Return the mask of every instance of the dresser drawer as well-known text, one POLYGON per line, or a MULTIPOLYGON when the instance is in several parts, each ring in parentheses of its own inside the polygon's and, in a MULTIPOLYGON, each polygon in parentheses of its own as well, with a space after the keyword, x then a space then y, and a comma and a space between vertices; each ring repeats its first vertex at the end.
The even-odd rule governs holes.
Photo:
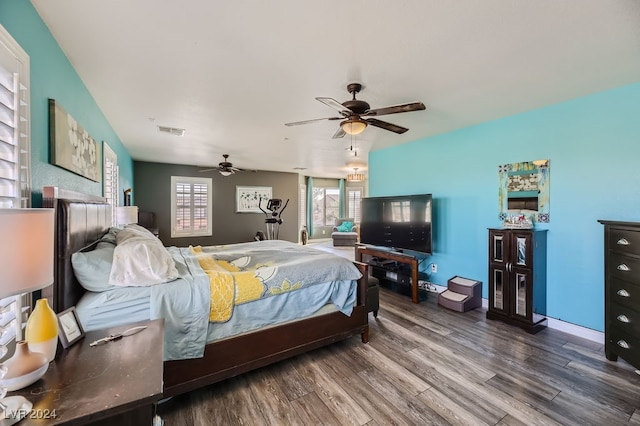
POLYGON ((636 258, 613 252, 609 254, 608 263, 609 272, 611 276, 625 280, 634 283, 640 283, 640 258, 636 258))
POLYGON ((640 339, 640 312, 627 306, 623 306, 615 303, 611 303, 610 308, 609 317, 611 322, 611 326, 615 329, 621 330, 640 339))
POLYGON ((640 255, 640 232, 617 228, 611 228, 609 234, 609 249, 616 252, 640 255))
POLYGON ((606 297, 608 301, 630 307, 630 308, 640 310, 640 284, 633 283, 615 278, 611 278, 607 284, 606 291, 607 292, 606 297))
POLYGON ((640 368, 640 339, 617 329, 613 329, 610 336, 607 336, 607 343, 609 346, 609 350, 618 355, 637 368, 640 368))

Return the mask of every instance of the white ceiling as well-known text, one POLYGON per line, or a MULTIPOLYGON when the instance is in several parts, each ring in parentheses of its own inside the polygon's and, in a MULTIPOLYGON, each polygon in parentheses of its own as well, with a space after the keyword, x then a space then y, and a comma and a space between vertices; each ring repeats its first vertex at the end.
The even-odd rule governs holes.
POLYGON ((159 0, 32 0, 33 4, 128 150, 135 160, 209 166, 217 166, 225 153, 237 168, 296 172, 293 167, 306 167, 305 174, 321 177, 343 177, 355 167, 365 171, 368 151, 407 142, 616 87, 640 81, 640 0, 324 0, 320 1, 280 0, 263 1, 159 0), (349 149, 352 139, 330 139, 338 127, 338 121, 325 121, 287 128, 285 122, 336 116, 333 110, 313 98, 330 97, 342 102, 350 98, 345 85, 360 81, 365 87, 358 97, 376 108, 421 100, 428 110, 378 117, 410 129, 403 136, 371 126, 353 140, 358 153, 349 149), (157 125, 186 128, 186 135, 179 137, 157 133, 157 125))

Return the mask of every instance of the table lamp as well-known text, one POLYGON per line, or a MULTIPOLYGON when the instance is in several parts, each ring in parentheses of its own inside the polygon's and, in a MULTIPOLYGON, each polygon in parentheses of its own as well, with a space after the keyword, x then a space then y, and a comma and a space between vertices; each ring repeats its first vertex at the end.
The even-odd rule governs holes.
POLYGON ((120 206, 116 208, 116 221, 118 226, 123 226, 129 224, 138 223, 138 206, 120 206))
MULTIPOLYGON (((15 312, 16 342, 22 340, 22 299, 19 295, 45 288, 53 283, 54 261, 54 209, 0 209, 0 235, 2 239, 0 246, 0 298, 16 295, 15 312)), ((19 421, 28 414, 32 407, 31 403, 21 396, 5 397, 7 390, 4 382, 0 382, 0 423, 4 426, 9 426, 19 421)), ((36 357, 46 362, 36 367, 44 373, 48 364, 46 356, 35 352, 36 357)), ((13 371, 4 364, 0 364, 0 379, 13 371)), ((16 352, 29 352, 25 342, 18 342, 16 346, 16 352)), ((12 366, 18 365, 16 355, 6 362, 12 366)), ((6 354, 6 348, 0 344, 0 355, 6 354)))

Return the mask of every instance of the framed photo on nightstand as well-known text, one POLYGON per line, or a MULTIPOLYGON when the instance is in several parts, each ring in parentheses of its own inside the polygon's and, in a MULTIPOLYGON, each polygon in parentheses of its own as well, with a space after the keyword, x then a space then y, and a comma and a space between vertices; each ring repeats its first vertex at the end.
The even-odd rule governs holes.
POLYGON ((74 306, 58 314, 57 314, 59 326, 59 338, 64 349, 66 349, 84 337, 85 334, 74 306))

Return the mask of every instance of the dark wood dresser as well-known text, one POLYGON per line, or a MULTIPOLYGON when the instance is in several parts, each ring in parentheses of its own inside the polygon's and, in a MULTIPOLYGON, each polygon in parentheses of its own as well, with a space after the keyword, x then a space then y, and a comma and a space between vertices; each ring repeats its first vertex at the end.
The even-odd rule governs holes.
POLYGON ((606 358, 615 362, 619 356, 635 367, 640 369, 640 223, 599 220, 605 227, 605 248, 604 252, 605 286, 605 352, 606 358))

